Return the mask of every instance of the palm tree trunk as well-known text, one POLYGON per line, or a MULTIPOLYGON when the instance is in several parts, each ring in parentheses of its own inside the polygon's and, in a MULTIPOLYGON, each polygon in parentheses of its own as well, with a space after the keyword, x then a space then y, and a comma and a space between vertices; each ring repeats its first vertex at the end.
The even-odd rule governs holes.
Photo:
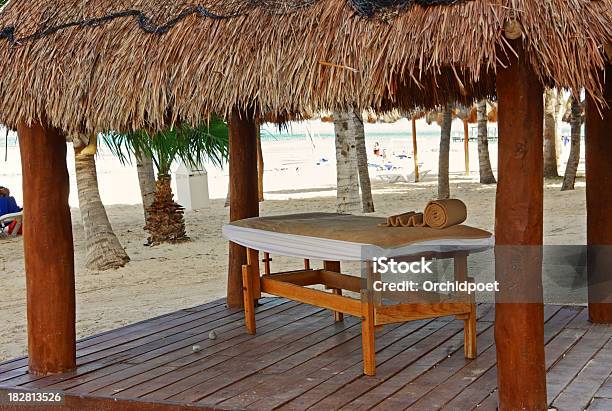
POLYGON ((371 187, 371 182, 369 174, 367 152, 365 141, 365 134, 363 121, 360 115, 353 111, 348 114, 351 121, 351 130, 354 134, 359 181, 361 192, 362 211, 365 213, 371 213, 375 211, 374 206, 371 187))
POLYGON ((142 153, 137 153, 136 157, 138 180, 141 194, 145 221, 148 219, 148 211, 147 211, 154 201, 155 191, 155 176, 153 162, 149 157, 142 153))
POLYGON ((557 109, 557 97, 555 91, 551 89, 546 89, 544 96, 545 101, 544 108, 544 177, 550 178, 559 177, 558 173, 557 164, 556 135, 557 121, 556 111, 557 109))
POLYGON ((157 180, 154 200, 151 206, 148 210, 149 216, 146 224, 145 229, 150 235, 147 242, 151 245, 157 245, 163 243, 174 243, 188 240, 185 229, 184 208, 174 201, 171 185, 171 178, 169 175, 160 173, 157 180))
POLYGON ((469 129, 468 120, 469 119, 465 118, 461 121, 463 121, 464 135, 464 147, 465 165, 465 169, 466 177, 470 175, 469 149, 469 129))
POLYGON ((123 267, 130 259, 114 233, 103 204, 99 193, 95 160, 95 154, 81 154, 82 147, 75 147, 75 167, 80 211, 86 239, 86 265, 88 269, 101 271, 113 268, 123 267))
POLYGON ((257 152, 258 177, 258 192, 259 202, 264 202, 264 187, 263 183, 264 173, 264 162, 262 148, 261 144, 260 125, 258 124, 256 128, 257 152))
POLYGON ((571 126, 571 142, 570 153, 565 172, 564 179, 562 186, 561 191, 569 190, 573 190, 578 167, 579 163, 580 155, 581 125, 581 106, 579 100, 572 96, 571 107, 571 118, 570 122, 571 126))
POLYGON ((412 137, 413 149, 414 171, 414 175, 415 183, 418 183, 420 179, 419 173, 418 160, 417 153, 418 155, 417 144, 417 137, 416 118, 412 117, 412 137))
POLYGON ((349 125, 351 121, 348 113, 344 112, 340 113, 338 112, 334 114, 334 123, 336 152, 337 174, 337 212, 342 213, 349 213, 358 211, 360 207, 359 187, 357 161, 356 145, 354 135, 351 131, 349 125))
POLYGON ((487 125, 488 121, 486 100, 483 100, 478 103, 477 109, 478 121, 478 144, 479 164, 480 184, 495 184, 496 180, 492 170, 489 153, 488 144, 488 132, 487 125))
POLYGON ((450 197, 449 176, 449 162, 450 140, 452 121, 452 108, 450 104, 446 104, 444 108, 442 115, 441 134, 439 154, 438 186, 438 199, 446 199, 450 197))

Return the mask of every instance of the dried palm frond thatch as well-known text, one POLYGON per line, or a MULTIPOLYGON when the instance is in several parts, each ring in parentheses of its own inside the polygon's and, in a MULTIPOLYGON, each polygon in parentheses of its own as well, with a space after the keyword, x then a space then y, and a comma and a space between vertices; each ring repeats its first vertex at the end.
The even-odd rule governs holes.
POLYGON ((18 122, 46 118, 52 125, 70 132, 161 130, 180 121, 198 125, 211 112, 225 115, 234 107, 254 109, 258 113, 284 118, 306 112, 339 111, 347 107, 384 111, 396 108, 408 111, 416 107, 431 108, 452 99, 469 105, 475 98, 495 97, 495 65, 504 64, 514 52, 504 34, 504 27, 509 20, 522 36, 528 59, 545 84, 579 90, 582 86, 592 95, 601 96, 601 85, 597 73, 605 66, 605 46, 612 41, 612 0, 457 0, 202 0, 56 0, 9 1, 0 15, 0 122, 14 128, 18 122))

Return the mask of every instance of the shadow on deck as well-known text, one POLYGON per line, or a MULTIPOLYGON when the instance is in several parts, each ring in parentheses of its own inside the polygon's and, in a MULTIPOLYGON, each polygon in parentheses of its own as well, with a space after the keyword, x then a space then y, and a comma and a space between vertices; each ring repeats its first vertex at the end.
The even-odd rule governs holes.
MULTIPOLYGON (((403 409, 430 410, 443 408, 451 410, 496 410, 496 376, 493 328, 494 308, 491 304, 479 305, 478 340, 478 359, 464 360, 462 322, 444 318, 389 325, 376 334, 377 376, 362 376, 360 326, 357 318, 346 317, 343 323, 334 323, 331 312, 278 298, 265 298, 257 309, 258 334, 250 337, 245 331, 242 311, 226 309, 222 300, 183 310, 83 339, 78 344, 78 368, 75 372, 44 377, 27 374, 27 357, 0 364, 0 409, 7 408, 6 395, 8 391, 63 391, 66 395, 63 407, 68 409, 129 410, 172 410, 201 408, 232 409, 303 409, 394 410, 403 409), (215 330, 216 338, 210 339, 210 330, 215 330)), ((590 325, 583 307, 545 306, 546 359, 548 371, 548 397, 552 406, 561 410, 612 410, 612 326, 590 325)))

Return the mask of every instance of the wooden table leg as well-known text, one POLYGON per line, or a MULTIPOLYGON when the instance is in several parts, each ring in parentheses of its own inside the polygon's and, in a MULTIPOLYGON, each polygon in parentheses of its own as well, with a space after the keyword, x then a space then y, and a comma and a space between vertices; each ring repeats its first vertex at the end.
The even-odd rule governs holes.
POLYGON ((258 305, 257 302, 261 297, 260 273, 259 260, 259 251, 254 249, 249 248, 247 251, 247 265, 251 266, 252 273, 251 277, 253 289, 253 296, 255 305, 258 305))
MULTIPOLYGON (((367 279, 367 285, 369 292, 371 290, 372 300, 374 307, 380 307, 382 304, 382 292, 378 291, 374 291, 374 282, 381 281, 381 275, 379 272, 375 272, 372 261, 365 261, 365 267, 367 279)), ((384 326, 382 325, 375 325, 375 331, 378 332, 382 331, 384 326)))
MULTIPOLYGON (((242 265, 243 294, 244 303, 245 321, 248 334, 255 334, 256 332, 255 314, 254 310, 255 306, 255 299, 253 283, 253 266, 249 264, 242 265)), ((247 255, 250 255, 250 249, 247 249, 247 255)))
MULTIPOLYGON (((341 268, 339 261, 324 261, 323 266, 324 270, 334 272, 341 273, 341 268)), ((333 313, 335 322, 339 322, 343 321, 343 313, 334 311, 333 313)), ((332 292, 337 295, 342 295, 342 289, 330 288, 332 292)))
POLYGON ((476 305, 474 301, 472 301, 470 307, 470 313, 467 319, 464 319, 464 354, 465 358, 471 359, 475 359, 477 356, 477 333, 476 326, 477 316, 476 305))
POLYGON ((264 253, 264 259, 262 260, 264 263, 264 274, 266 275, 270 275, 271 273, 270 263, 272 260, 270 257, 269 253, 265 252, 264 253))
POLYGON ((364 374, 371 376, 374 376, 376 372, 375 345, 374 314, 374 309, 371 292, 366 291, 362 291, 361 297, 362 311, 362 343, 363 365, 364 374))
MULTIPOLYGON (((477 357, 477 346, 476 339, 477 333, 476 326, 477 310, 476 312, 475 294, 472 293, 468 296, 470 304, 470 312, 467 317, 463 318, 464 324, 464 358, 473 359, 477 357)), ((467 276, 468 272, 467 255, 466 253, 460 253, 454 256, 454 277, 455 281, 473 281, 473 279, 467 276)))
MULTIPOLYGON (((334 311, 334 321, 337 322, 342 322, 344 318, 344 314, 341 312, 334 311)), ((337 295, 342 296, 342 290, 340 289, 334 288, 332 289, 331 289, 333 294, 337 295)))

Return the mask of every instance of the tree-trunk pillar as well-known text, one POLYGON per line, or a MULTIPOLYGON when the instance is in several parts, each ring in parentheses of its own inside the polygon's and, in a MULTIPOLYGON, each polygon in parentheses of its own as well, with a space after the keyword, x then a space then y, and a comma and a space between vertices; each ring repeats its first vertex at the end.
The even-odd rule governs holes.
MULTIPOLYGON (((229 123, 229 173, 230 221, 259 216, 258 178, 257 159, 257 125, 253 114, 233 109, 229 123)), ((232 307, 239 307, 243 305, 242 290, 242 265, 246 263, 246 249, 240 245, 230 242, 229 251, 227 294, 227 306, 232 307)))
POLYGON ((496 296, 495 335, 497 357, 499 410, 547 410, 547 399, 544 348, 544 324, 542 296, 542 266, 541 247, 543 240, 543 115, 542 86, 528 64, 520 41, 511 41, 520 58, 511 57, 505 68, 499 64, 497 68, 497 91, 499 106, 499 174, 496 201, 496 213, 495 232, 496 237, 495 264, 496 276, 500 289, 496 296))
POLYGON ((587 242, 588 246, 587 257, 589 316, 591 321, 597 323, 612 323, 612 255, 610 251, 612 247, 612 166, 610 162, 610 153, 612 153, 612 137, 609 132, 612 128, 612 65, 607 63, 605 75, 605 97, 609 107, 597 107, 593 99, 587 95, 586 122, 586 192, 587 214, 587 242))
POLYGON ((74 370, 76 366, 75 304, 75 284, 72 228, 69 204, 69 179, 66 161, 66 137, 56 129, 37 124, 31 126, 21 123, 18 128, 22 167, 24 212, 24 246, 27 298, 27 314, 29 369, 32 374, 43 375, 74 370))

